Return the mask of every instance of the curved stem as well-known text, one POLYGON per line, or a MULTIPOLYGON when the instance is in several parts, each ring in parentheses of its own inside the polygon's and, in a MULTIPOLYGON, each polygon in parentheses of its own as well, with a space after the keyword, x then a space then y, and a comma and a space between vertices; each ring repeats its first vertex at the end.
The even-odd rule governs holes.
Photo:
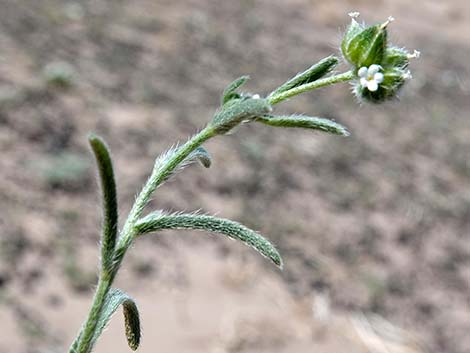
MULTIPOLYGON (((117 245, 117 253, 119 253, 120 249, 126 249, 132 241, 135 232, 133 227, 141 215, 144 208, 150 200, 151 196, 156 189, 178 166, 188 155, 216 134, 213 128, 208 126, 195 135, 176 151, 174 155, 163 165, 155 165, 152 173, 136 199, 136 200, 128 216, 117 245)), ((122 259, 117 258, 116 260, 120 262, 122 259)))
POLYGON ((308 91, 319 88, 342 82, 349 81, 355 77, 353 71, 349 71, 344 73, 340 74, 317 80, 313 82, 304 85, 298 86, 289 90, 270 96, 267 99, 272 106, 283 101, 289 98, 308 91))
MULTIPOLYGON (((217 135, 213 127, 209 125, 194 136, 178 149, 175 152, 164 164, 155 164, 151 174, 138 196, 128 216, 124 226, 120 234, 113 256, 113 265, 111 271, 102 271, 99 278, 92 305, 89 313, 84 325, 69 350, 69 353, 89 353, 91 350, 96 327, 107 295, 115 278, 121 263, 127 251, 136 235, 135 225, 149 201, 153 193, 156 189, 178 166, 191 153, 209 139, 217 135)), ((351 71, 322 79, 276 94, 271 95, 267 99, 270 104, 274 105, 296 95, 300 94, 304 92, 341 82, 345 82, 354 78, 354 73, 351 71)))
POLYGON ((69 352, 72 353, 88 353, 91 349, 91 345, 93 337, 104 302, 107 294, 112 285, 113 279, 106 276, 101 275, 98 282, 93 301, 89 314, 85 323, 82 330, 76 340, 79 340, 77 345, 75 341, 72 345, 69 352))
POLYGON ((138 196, 128 216, 124 227, 120 234, 119 240, 114 253, 114 265, 111 273, 106 272, 102 272, 100 276, 91 308, 85 323, 81 331, 70 348, 69 353, 90 353, 92 341, 97 322, 102 310, 106 296, 109 291, 126 252, 133 240, 135 233, 134 227, 136 223, 157 187, 163 182, 186 157, 203 143, 216 135, 212 127, 206 127, 180 147, 170 159, 163 165, 155 165, 151 175, 138 196))

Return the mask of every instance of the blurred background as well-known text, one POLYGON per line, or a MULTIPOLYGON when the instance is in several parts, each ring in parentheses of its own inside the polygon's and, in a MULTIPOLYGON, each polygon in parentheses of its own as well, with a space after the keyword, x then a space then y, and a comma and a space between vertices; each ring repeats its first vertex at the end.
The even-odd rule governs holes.
MULTIPOLYGON (((321 58, 337 52, 342 33, 350 20, 346 13, 357 10, 368 23, 381 22, 391 14, 397 19, 389 28, 392 43, 421 51, 423 58, 412 63, 413 79, 402 92, 401 101, 378 106, 358 105, 345 84, 307 94, 283 104, 278 110, 333 118, 349 127, 352 134, 348 139, 298 130, 282 130, 254 124, 242 127, 233 135, 212 140, 206 145, 215 162, 209 171, 194 165, 158 190, 150 209, 201 210, 239 221, 267 235, 280 249, 286 263, 283 273, 243 245, 201 233, 173 232, 139 240, 128 256, 116 284, 134 297, 140 307, 144 333, 140 352, 236 352, 413 353, 430 352, 468 353, 470 348, 470 64, 470 4, 464 0, 332 0, 244 0, 238 1, 178 0, 0 0, 0 293, 0 352, 39 353, 66 351, 90 306, 98 259, 100 200, 92 157, 85 136, 91 130, 106 138, 114 154, 121 214, 125 217, 139 188, 146 179, 156 156, 176 141, 182 141, 210 120, 225 84, 246 73, 252 77, 246 89, 262 95, 321 58)), ((95 351, 129 352, 123 331, 123 318, 119 311, 95 351)))

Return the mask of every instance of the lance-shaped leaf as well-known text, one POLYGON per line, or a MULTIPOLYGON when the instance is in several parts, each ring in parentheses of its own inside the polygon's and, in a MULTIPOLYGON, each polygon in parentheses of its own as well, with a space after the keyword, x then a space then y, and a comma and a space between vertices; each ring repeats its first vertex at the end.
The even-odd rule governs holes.
POLYGON ((74 340, 70 347, 68 352, 71 353, 77 353, 78 351, 79 346, 81 337, 82 336, 83 328, 81 328, 79 333, 74 340))
POLYGON ((278 127, 298 128, 302 128, 318 130, 334 134, 345 136, 349 136, 349 133, 345 127, 331 120, 323 118, 305 116, 303 115, 290 115, 286 116, 263 116, 256 119, 256 121, 267 125, 278 127))
POLYGON ((169 229, 182 229, 205 230, 213 233, 225 235, 230 238, 238 240, 250 246, 264 256, 268 258, 279 267, 282 268, 282 260, 280 255, 274 246, 262 236, 256 232, 236 222, 229 220, 206 215, 194 214, 166 214, 162 212, 155 212, 138 221, 135 227, 138 235, 142 235, 160 230, 169 229))
POLYGON ((221 105, 223 105, 229 101, 233 99, 240 98, 241 96, 240 94, 235 91, 239 88, 249 80, 249 76, 242 76, 230 83, 225 89, 222 96, 222 100, 221 105))
POLYGON ((101 254, 102 268, 105 270, 110 270, 112 263, 112 259, 116 241, 118 225, 118 214, 116 190, 116 186, 111 158, 107 144, 99 137, 90 133, 88 139, 96 160, 100 178, 102 193, 103 215, 103 227, 101 241, 101 254))
POLYGON ((299 86, 313 82, 323 77, 329 73, 338 65, 339 59, 334 56, 330 56, 323 59, 306 70, 297 74, 297 75, 282 85, 270 94, 269 97, 291 89, 299 86))
POLYGON ((94 345, 108 324, 113 314, 114 314, 118 307, 122 304, 125 322, 125 332, 128 344, 131 349, 135 350, 139 347, 141 336, 141 329, 138 309, 133 299, 121 290, 112 288, 107 295, 92 339, 92 347, 94 345))
POLYGON ((204 147, 201 146, 197 148, 184 160, 186 161, 182 162, 187 164, 191 163, 193 160, 197 160, 206 168, 210 168, 212 162, 211 157, 209 153, 204 147))
POLYGON ((217 134, 225 134, 240 123, 252 120, 259 116, 265 115, 271 112, 272 108, 270 104, 266 99, 262 98, 242 97, 243 98, 234 99, 223 105, 219 111, 215 115, 210 125, 217 134))

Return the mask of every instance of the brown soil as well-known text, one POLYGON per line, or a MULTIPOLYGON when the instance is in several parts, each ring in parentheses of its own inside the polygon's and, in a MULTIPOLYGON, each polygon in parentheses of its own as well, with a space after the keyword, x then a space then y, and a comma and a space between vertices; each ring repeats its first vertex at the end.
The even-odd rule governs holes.
MULTIPOLYGON (((359 10, 367 21, 380 21, 393 14, 397 21, 390 27, 394 43, 421 50, 422 58, 413 65, 414 79, 405 90, 401 102, 375 106, 358 106, 345 85, 327 89, 288 102, 279 109, 334 118, 348 126, 353 134, 347 139, 301 131, 282 131, 254 125, 245 126, 232 135, 206 144, 215 160, 210 171, 192 166, 158 191, 152 207, 176 210, 202 210, 237 220, 264 233, 278 245, 286 264, 282 274, 242 245, 198 233, 171 233, 139 241, 128 256, 117 284, 135 298, 141 308, 144 334, 140 352, 338 352, 425 352, 468 353, 470 345, 470 66, 470 6, 467 1, 407 0, 289 0, 198 1, 104 0, 1 0, 0 13, 0 263, 0 353, 65 352, 90 304, 97 265, 100 212, 92 159, 86 144, 87 131, 101 133, 113 150, 123 218, 151 168, 153 159, 169 145, 195 132, 212 116, 224 85, 242 74, 250 74, 249 91, 262 93, 336 49, 350 10, 359 10), (65 84, 47 82, 44 72, 65 62, 72 76, 65 84)), ((127 352, 121 318, 117 314, 95 351, 127 352)))

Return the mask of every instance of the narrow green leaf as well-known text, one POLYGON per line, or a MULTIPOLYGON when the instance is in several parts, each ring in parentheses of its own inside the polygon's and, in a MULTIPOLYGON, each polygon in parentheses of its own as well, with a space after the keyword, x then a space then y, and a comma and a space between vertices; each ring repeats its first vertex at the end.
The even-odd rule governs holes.
POLYGON ((242 97, 242 98, 232 100, 222 107, 215 115, 210 125, 214 129, 217 134, 224 134, 228 132, 237 125, 243 122, 252 120, 259 116, 265 115, 271 112, 272 108, 269 102, 263 98, 242 97))
POLYGON ((240 241, 250 246, 264 256, 268 258, 279 267, 282 268, 282 260, 280 255, 274 246, 262 236, 256 232, 236 222, 229 220, 206 215, 192 214, 165 214, 162 212, 155 212, 138 221, 135 227, 138 235, 141 235, 165 229, 183 229, 204 230, 218 234, 221 234, 240 241))
POLYGON ((93 134, 89 134, 88 139, 96 160, 100 178, 102 192, 103 216, 103 227, 101 241, 101 256, 102 268, 105 270, 110 270, 112 263, 112 259, 115 247, 118 227, 118 209, 116 191, 116 186, 111 158, 109 150, 103 139, 93 134))
POLYGON ((265 116, 257 118, 256 121, 268 125, 278 127, 298 128, 302 128, 318 130, 334 134, 345 136, 349 136, 349 133, 345 127, 331 120, 323 118, 305 116, 301 115, 292 115, 288 116, 265 116))
POLYGON ((187 158, 188 162, 196 159, 206 168, 210 168, 212 162, 211 157, 209 153, 204 147, 200 146, 190 154, 187 158))
POLYGON ((323 77, 329 73, 338 65, 339 61, 338 57, 332 56, 323 59, 306 70, 297 74, 297 75, 282 85, 270 94, 269 97, 291 89, 308 83, 313 82, 323 77))
POLYGON ((123 302, 123 310, 125 322, 125 331, 128 344, 130 348, 134 351, 138 349, 140 342, 141 335, 140 322, 139 314, 138 309, 134 301, 128 300, 123 302))
POLYGON ((140 343, 141 333, 139 314, 138 309, 133 299, 125 293, 118 289, 112 288, 106 296, 105 303, 100 314, 92 340, 92 346, 94 345, 108 324, 112 316, 120 305, 123 305, 123 310, 125 322, 125 332, 129 347, 133 350, 137 349, 140 343))
POLYGON ((240 94, 236 93, 236 90, 239 88, 249 80, 249 76, 242 76, 230 83, 225 89, 222 96, 222 100, 221 104, 223 105, 229 101, 236 98, 240 98, 240 94))
POLYGON ((70 353, 78 353, 78 350, 80 342, 81 336, 82 336, 83 328, 81 328, 78 335, 76 337, 70 347, 68 351, 70 353))

